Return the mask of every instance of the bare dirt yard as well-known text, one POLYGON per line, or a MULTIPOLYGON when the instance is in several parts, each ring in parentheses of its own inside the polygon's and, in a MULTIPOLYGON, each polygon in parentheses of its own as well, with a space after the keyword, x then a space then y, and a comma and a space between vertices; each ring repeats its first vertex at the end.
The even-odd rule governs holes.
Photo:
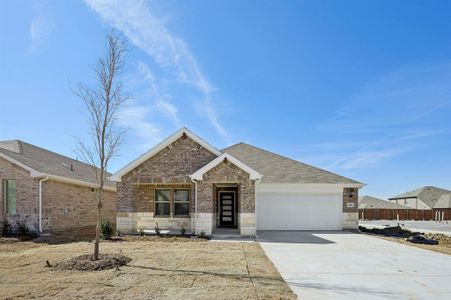
POLYGON ((46 267, 46 259, 53 265, 79 255, 92 253, 93 244, 87 241, 68 243, 51 243, 41 240, 22 241, 12 238, 0 238, 0 299, 32 298, 91 299, 222 299, 297 299, 263 251, 258 243, 220 242, 210 242, 200 239, 193 240, 184 238, 133 237, 112 241, 101 242, 101 253, 118 254, 129 256, 133 260, 120 268, 101 271, 64 271, 46 267))

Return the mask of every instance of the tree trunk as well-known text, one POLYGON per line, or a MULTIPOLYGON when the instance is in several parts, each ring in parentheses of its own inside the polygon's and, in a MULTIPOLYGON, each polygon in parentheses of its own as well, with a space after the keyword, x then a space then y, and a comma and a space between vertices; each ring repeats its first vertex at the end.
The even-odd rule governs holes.
POLYGON ((97 192, 97 216, 96 229, 96 233, 94 247, 94 255, 93 260, 98 260, 99 258, 99 244, 100 240, 101 224, 101 213, 102 203, 102 199, 103 185, 97 192))

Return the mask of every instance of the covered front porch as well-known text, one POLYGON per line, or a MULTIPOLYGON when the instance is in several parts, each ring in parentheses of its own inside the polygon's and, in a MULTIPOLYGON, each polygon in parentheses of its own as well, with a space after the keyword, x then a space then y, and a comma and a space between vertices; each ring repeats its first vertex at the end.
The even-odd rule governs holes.
POLYGON ((194 223, 192 227, 197 235, 203 233, 210 236, 220 229, 236 229, 241 236, 256 236, 255 201, 255 187, 256 181, 260 179, 261 175, 231 156, 225 154, 220 156, 190 176, 195 183, 196 202, 194 223))

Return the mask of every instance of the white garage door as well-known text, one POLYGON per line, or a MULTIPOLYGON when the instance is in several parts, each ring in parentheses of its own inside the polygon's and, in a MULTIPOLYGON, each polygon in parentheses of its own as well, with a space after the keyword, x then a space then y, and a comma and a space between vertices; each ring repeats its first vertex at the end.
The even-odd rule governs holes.
POLYGON ((342 198, 341 194, 289 194, 266 193, 257 195, 257 226, 258 230, 342 230, 342 198))

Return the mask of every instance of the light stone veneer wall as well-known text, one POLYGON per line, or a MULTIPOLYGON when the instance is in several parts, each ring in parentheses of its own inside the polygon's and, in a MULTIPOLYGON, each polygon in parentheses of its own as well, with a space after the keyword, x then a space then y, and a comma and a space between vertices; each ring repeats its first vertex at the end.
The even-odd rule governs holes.
POLYGON ((253 213, 239 213, 239 223, 240 235, 243 236, 254 236, 255 234, 255 214, 253 213))
POLYGON ((154 213, 145 212, 135 213, 126 213, 122 212, 116 214, 116 225, 118 230, 122 233, 137 233, 140 229, 150 230, 154 230, 157 223, 159 228, 163 230, 165 229, 174 230, 180 230, 183 226, 187 231, 191 231, 191 220, 189 217, 183 218, 159 218, 161 217, 154 218, 154 213))
POLYGON ((343 229, 358 229, 358 213, 343 213, 343 217, 342 226, 343 229))
POLYGON ((199 234, 204 233, 207 235, 212 235, 213 227, 213 213, 198 213, 198 214, 197 218, 194 218, 194 222, 195 234, 199 234))

